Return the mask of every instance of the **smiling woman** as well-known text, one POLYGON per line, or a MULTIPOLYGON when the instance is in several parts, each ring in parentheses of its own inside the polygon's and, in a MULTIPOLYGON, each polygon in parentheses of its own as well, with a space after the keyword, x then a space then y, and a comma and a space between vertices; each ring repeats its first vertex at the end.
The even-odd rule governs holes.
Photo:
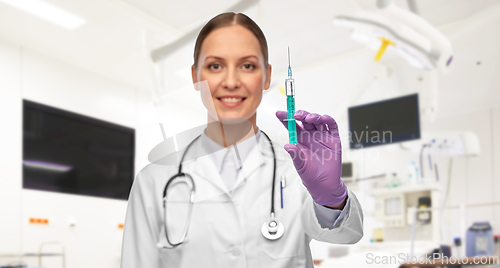
MULTIPOLYGON (((257 133, 256 118, 256 111, 262 99, 262 93, 269 88, 271 76, 271 66, 268 62, 268 51, 266 38, 256 23, 244 14, 224 13, 214 18, 203 27, 196 41, 194 55, 194 63, 192 67, 192 76, 193 82, 207 81, 218 118, 209 113, 208 123, 229 118, 239 118, 248 120, 253 126, 254 133, 257 133)), ((215 141, 220 136, 220 132, 208 126, 206 134, 215 141)))
MULTIPOLYGON (((329 116, 299 111, 294 114, 297 123, 298 145, 286 144, 284 150, 256 126, 256 112, 265 91, 270 88, 271 66, 268 62, 267 43, 263 33, 254 21, 242 14, 225 13, 212 18, 200 32, 195 46, 192 79, 207 110, 207 125, 203 132, 182 150, 182 156, 176 165, 151 164, 139 172, 131 190, 124 230, 121 268, 149 267, 265 267, 286 268, 313 267, 309 246, 310 239, 333 243, 348 244, 356 243, 362 236, 363 213, 356 197, 340 179, 341 155, 340 137, 335 120, 329 116), (189 153, 203 156, 185 159, 189 153), (180 189, 178 185, 188 186, 180 189)), ((286 112, 277 111, 276 118, 287 127, 286 112)))

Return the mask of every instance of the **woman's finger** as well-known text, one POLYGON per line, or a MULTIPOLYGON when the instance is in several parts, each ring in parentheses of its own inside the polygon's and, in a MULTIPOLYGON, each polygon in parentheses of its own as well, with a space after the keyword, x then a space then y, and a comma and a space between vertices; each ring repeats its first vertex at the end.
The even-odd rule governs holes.
POLYGON ((320 131, 327 130, 326 127, 325 123, 322 120, 321 116, 318 114, 314 113, 310 113, 310 114, 306 116, 305 121, 308 123, 313 124, 316 130, 320 131))
POLYGON ((309 123, 305 121, 306 116, 310 114, 310 113, 304 110, 299 110, 295 113, 294 117, 296 120, 301 122, 303 127, 306 131, 315 130, 315 128, 314 124, 309 123))
POLYGON ((325 115, 322 116, 322 121, 328 126, 328 130, 330 134, 335 136, 339 136, 338 130, 338 126, 335 120, 330 116, 325 114, 325 115))

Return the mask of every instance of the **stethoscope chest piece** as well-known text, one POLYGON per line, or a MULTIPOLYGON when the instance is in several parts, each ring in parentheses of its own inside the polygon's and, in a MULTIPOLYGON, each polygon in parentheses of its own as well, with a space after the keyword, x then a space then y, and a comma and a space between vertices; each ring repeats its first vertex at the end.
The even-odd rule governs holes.
POLYGON ((283 235, 285 230, 284 226, 282 222, 273 218, 268 219, 270 220, 265 221, 262 225, 261 229, 262 235, 266 238, 270 240, 275 240, 281 238, 283 235))

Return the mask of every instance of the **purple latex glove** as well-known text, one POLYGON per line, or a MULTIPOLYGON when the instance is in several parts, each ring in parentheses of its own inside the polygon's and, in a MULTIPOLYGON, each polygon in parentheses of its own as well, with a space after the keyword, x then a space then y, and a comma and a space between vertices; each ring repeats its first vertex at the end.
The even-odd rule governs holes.
MULTIPOLYGON (((307 189, 316 203, 320 205, 335 207, 341 205, 346 198, 347 194, 347 189, 344 183, 341 179, 341 142, 336 121, 331 117, 327 115, 320 116, 319 114, 311 113, 301 110, 297 110, 294 116, 297 123, 297 145, 289 144, 285 144, 284 149, 289 153, 293 160, 293 163, 304 185, 307 189)), ((287 129, 287 111, 277 111, 276 115, 287 129)))

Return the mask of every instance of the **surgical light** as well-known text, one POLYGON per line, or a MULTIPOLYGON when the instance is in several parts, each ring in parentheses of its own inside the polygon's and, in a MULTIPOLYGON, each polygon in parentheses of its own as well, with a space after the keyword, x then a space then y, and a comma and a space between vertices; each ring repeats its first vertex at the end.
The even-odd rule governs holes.
POLYGON ((334 24, 352 29, 351 36, 354 40, 364 44, 370 48, 379 50, 375 57, 375 61, 379 61, 382 57, 386 49, 394 50, 411 65, 417 68, 427 70, 438 69, 445 71, 451 62, 452 56, 452 50, 451 45, 448 39, 434 27, 418 15, 403 9, 396 7, 393 2, 387 0, 383 1, 379 0, 379 9, 375 12, 360 10, 348 15, 340 15, 335 17, 334 24))

